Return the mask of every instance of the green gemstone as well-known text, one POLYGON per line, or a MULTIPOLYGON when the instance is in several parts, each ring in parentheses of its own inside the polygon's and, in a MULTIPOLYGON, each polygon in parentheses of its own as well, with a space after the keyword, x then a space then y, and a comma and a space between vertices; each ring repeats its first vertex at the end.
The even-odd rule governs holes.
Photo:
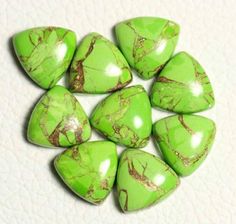
POLYGON ((124 55, 131 66, 136 69, 142 79, 149 79, 153 77, 157 73, 158 73, 163 66, 169 59, 173 53, 178 40, 179 30, 179 26, 175 23, 171 21, 165 19, 152 17, 139 17, 122 22, 115 26, 115 30, 118 43, 124 55))
POLYGON ((213 121, 207 118, 201 116, 193 115, 175 115, 159 120, 153 125, 153 129, 154 137, 159 146, 164 158, 169 165, 180 175, 185 176, 189 175, 195 171, 205 159, 211 148, 212 144, 214 140, 216 129, 215 125, 213 121))
POLYGON ((75 92, 96 93, 105 93, 114 91, 123 87, 127 85, 132 79, 132 75, 128 64, 126 60, 122 54, 116 46, 112 42, 100 35, 96 33, 91 33, 84 38, 82 42, 79 46, 74 57, 71 67, 70 72, 70 85, 71 91, 75 92))
POLYGON ((119 163, 117 174, 117 186, 119 201, 121 207, 123 211, 132 211, 140 209, 145 208, 158 202, 167 197, 171 193, 173 192, 180 182, 178 177, 174 171, 170 167, 157 157, 153 155, 138 149, 128 149, 123 152, 121 157, 119 163))
POLYGON ((152 125, 151 114, 151 108, 148 96, 146 92, 142 86, 139 85, 125 88, 112 94, 99 103, 93 112, 90 120, 92 126, 100 132, 111 140, 130 147, 143 147, 147 144, 149 137, 151 133, 152 125))
POLYGON ((58 81, 62 76, 69 66, 76 48, 76 36, 74 32, 63 28, 53 27, 40 27, 26 30, 17 34, 13 38, 13 43, 16 54, 21 64, 31 79, 41 87, 47 89, 53 87, 58 81))
POLYGON ((107 141, 95 141, 93 142, 89 142, 76 146, 74 146, 66 150, 57 157, 54 162, 55 167, 59 175, 63 180, 68 187, 76 194, 87 201, 97 205, 107 197, 111 190, 115 179, 117 167, 117 157, 116 146, 114 143, 107 141))
POLYGON ((89 139, 91 134, 91 130, 89 122, 87 116, 84 111, 80 104, 72 94, 68 90, 61 86, 55 86, 46 93, 44 94, 35 107, 32 113, 28 126, 28 130, 27 135, 29 141, 35 144, 47 147, 57 146, 65 147, 74 145, 85 141, 89 139))
POLYGON ((173 111, 179 113, 191 113, 205 110, 212 107, 214 104, 214 96, 212 88, 209 79, 204 70, 198 62, 191 56, 185 52, 180 52, 171 59, 164 68, 161 72, 154 84, 152 88, 151 95, 151 102, 153 106, 159 107, 163 109, 173 111))

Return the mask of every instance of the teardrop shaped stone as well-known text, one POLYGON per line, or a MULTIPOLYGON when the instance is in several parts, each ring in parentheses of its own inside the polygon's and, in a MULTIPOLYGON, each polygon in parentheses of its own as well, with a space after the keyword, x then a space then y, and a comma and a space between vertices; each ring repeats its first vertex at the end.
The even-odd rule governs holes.
POLYGON ((173 57, 167 64, 161 72, 154 84, 151 91, 151 101, 152 105, 167 110, 179 113, 190 113, 202 111, 211 108, 214 104, 214 96, 212 87, 208 77, 205 72, 201 65, 191 56, 185 52, 180 52, 173 57))
POLYGON ((117 188, 119 201, 121 208, 124 212, 137 210, 145 208, 158 202, 165 198, 173 192, 179 184, 180 180, 174 171, 165 163, 157 157, 151 154, 138 149, 126 149, 122 154, 119 163, 117 174, 117 188))
POLYGON ((68 90, 61 86, 55 86, 42 96, 42 97, 36 105, 32 113, 28 126, 27 136, 29 141, 33 143, 41 146, 50 147, 54 146, 55 147, 65 147, 70 146, 81 143, 88 140, 91 134, 91 130, 89 122, 87 116, 84 111, 80 104, 77 100, 68 90))
POLYGON ((192 173, 198 168, 205 159, 209 152, 211 148, 212 144, 214 140, 216 129, 215 125, 213 121, 207 118, 201 116, 193 115, 175 115, 160 120, 156 122, 153 126, 153 131, 154 137, 162 153, 165 160, 179 175, 184 176, 190 175, 192 173))
POLYGON ((13 43, 16 54, 21 64, 26 72, 33 81, 43 88, 48 89, 54 86, 63 75, 69 66, 76 48, 76 36, 74 32, 70 30, 64 28, 54 27, 40 27, 36 28, 32 28, 21 32, 13 36, 13 43))
POLYGON ((79 46, 77 50, 73 59, 70 71, 70 88, 72 92, 93 93, 105 93, 114 91, 123 87, 127 85, 132 79, 132 75, 128 64, 126 60, 122 54, 116 46, 109 40, 97 33, 91 33, 85 37, 82 42, 79 46))
POLYGON ((116 174, 118 157, 117 158, 116 146, 114 143, 107 141, 95 141, 93 142, 87 142, 70 148, 66 150, 58 156, 56 158, 54 161, 55 168, 59 175, 67 186, 77 195, 87 201, 94 204, 98 204, 105 200, 112 188, 115 178, 116 174))
POLYGON ((173 53, 178 40, 179 30, 179 25, 171 21, 165 19, 152 17, 139 17, 137 18, 130 19, 116 25, 115 30, 116 35, 118 43, 124 55, 131 66, 136 69, 141 78, 146 79, 152 78, 155 74, 159 72, 163 66, 169 59, 173 53))
POLYGON ((145 90, 142 86, 138 85, 125 88, 112 94, 99 103, 96 107, 91 116, 90 121, 92 126, 108 138, 113 141, 130 147, 143 147, 147 144, 149 137, 151 133, 152 126, 151 115, 151 108, 148 96, 145 90))

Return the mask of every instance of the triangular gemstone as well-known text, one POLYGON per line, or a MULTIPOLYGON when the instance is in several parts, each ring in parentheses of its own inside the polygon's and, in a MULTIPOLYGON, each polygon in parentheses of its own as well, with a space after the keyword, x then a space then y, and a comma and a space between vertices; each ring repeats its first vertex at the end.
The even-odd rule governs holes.
POLYGON ((87 142, 77 146, 75 146, 66 150, 58 156, 54 161, 55 168, 59 175, 68 187, 76 194, 87 201, 94 204, 99 204, 107 197, 111 190, 115 179, 117 167, 117 157, 116 146, 114 143, 107 141, 96 141, 92 142, 87 142))
POLYGON ((62 76, 69 66, 76 48, 76 36, 74 32, 70 30, 62 28, 56 27, 41 27, 37 28, 34 28, 23 31, 13 36, 13 43, 16 54, 21 64, 31 79, 41 87, 47 89, 48 89, 54 86, 62 76))
POLYGON ((189 175, 195 171, 205 159, 209 152, 212 144, 214 140, 216 129, 215 125, 213 121, 207 118, 201 116, 193 115, 175 115, 159 120, 153 125, 153 129, 154 137, 159 146, 165 160, 179 175, 185 176, 189 175))
POLYGON ((96 93, 105 93, 114 91, 123 87, 127 85, 132 79, 132 75, 128 64, 126 60, 122 54, 116 46, 112 42, 100 35, 96 33, 91 33, 84 38, 82 42, 79 46, 76 52, 71 66, 70 73, 70 87, 71 91, 75 92, 96 93))
POLYGON ((90 120, 92 126, 100 132, 111 140, 118 143, 131 147, 143 147, 147 144, 151 131, 152 122, 151 119, 151 108, 148 96, 146 92, 142 86, 139 85, 125 88, 112 94, 99 103, 93 112, 90 120))
POLYGON ((117 187, 119 202, 122 209, 124 212, 137 210, 148 207, 160 201, 165 198, 171 193, 173 192, 180 182, 178 177, 174 171, 166 164, 162 160, 155 156, 151 154, 138 149, 128 149, 123 152, 120 160, 117 173, 117 187))
POLYGON ((136 69, 141 78, 146 79, 152 78, 155 74, 159 72, 163 66, 169 59, 173 53, 178 40, 179 30, 179 26, 175 23, 171 21, 165 19, 152 17, 138 17, 120 23, 116 25, 115 30, 118 43, 124 55, 131 66, 136 69))
POLYGON ((153 106, 159 107, 163 109, 168 110, 179 113, 191 113, 205 110, 212 107, 214 104, 214 96, 212 87, 208 77, 203 69, 199 63, 195 59, 185 52, 180 52, 171 59, 164 68, 161 72, 154 84, 152 88, 151 95, 151 102, 153 106))
POLYGON ((60 147, 58 146, 65 147, 75 145, 83 142, 89 139, 91 134, 91 130, 89 122, 87 116, 84 111, 80 104, 77 100, 68 90, 61 86, 55 86, 42 96, 42 97, 36 105, 32 113, 28 126, 28 131, 27 135, 29 141, 35 144, 47 147, 53 147, 51 146, 60 147))

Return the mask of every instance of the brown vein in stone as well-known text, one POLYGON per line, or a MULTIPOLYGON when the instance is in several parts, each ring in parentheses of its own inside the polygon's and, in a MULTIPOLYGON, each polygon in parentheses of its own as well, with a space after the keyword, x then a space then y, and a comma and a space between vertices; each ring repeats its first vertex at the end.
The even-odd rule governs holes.
MULTIPOLYGON (((52 31, 56 29, 54 28, 56 27, 48 27, 48 28, 40 30, 39 34, 38 32, 34 30, 30 31, 29 35, 29 40, 34 47, 33 48, 30 54, 27 56, 20 55, 19 57, 24 65, 26 70, 31 73, 32 72, 36 72, 40 67, 44 63, 52 57, 53 57, 52 52, 53 54, 53 51, 48 55, 39 61, 33 64, 31 63, 29 64, 28 60, 33 56, 39 46, 40 45, 45 43, 42 42, 46 41, 51 34, 52 31), (32 34, 34 34, 37 36, 38 36, 37 42, 35 44, 32 38, 32 34)), ((63 34, 62 39, 59 38, 56 31, 57 39, 56 46, 62 43, 62 41, 67 34, 68 32, 68 30, 63 34)), ((55 79, 53 79, 50 84, 49 87, 53 84, 54 80, 55 79)), ((52 71, 52 73, 47 75, 49 75, 50 76, 56 71, 52 71)), ((40 83, 41 83, 40 80, 36 80, 40 83)))
POLYGON ((66 30, 62 37, 57 39, 59 39, 59 41, 65 40, 64 39, 69 32, 69 30, 66 30))
POLYGON ((109 184, 107 179, 103 179, 105 180, 102 180, 100 184, 101 188, 101 189, 109 191, 109 184))
MULTIPOLYGON (((93 180, 89 187, 87 192, 85 196, 85 198, 91 198, 93 201, 93 203, 97 203, 96 204, 101 202, 106 198, 96 198, 92 195, 96 192, 94 191, 98 191, 100 189, 95 189, 95 188, 94 184, 93 184, 95 180, 93 180)), ((101 189, 100 190, 110 191, 109 186, 108 180, 106 179, 105 179, 101 181, 100 186, 101 189)), ((105 197, 107 196, 106 194, 105 197)))
MULTIPOLYGON (((119 107, 116 111, 108 113, 109 114, 104 114, 100 117, 99 117, 95 120, 92 122, 96 125, 99 125, 101 118, 105 118, 109 121, 111 126, 114 131, 115 135, 114 137, 105 133, 100 132, 104 135, 108 137, 112 138, 112 140, 116 140, 120 138, 125 139, 126 142, 127 140, 127 136, 131 136, 131 143, 133 147, 141 146, 145 144, 148 138, 148 137, 143 139, 139 139, 139 136, 135 134, 135 132, 129 127, 125 125, 121 125, 116 123, 120 121, 119 120, 123 118, 128 109, 128 105, 130 104, 130 98, 143 92, 145 90, 141 89, 138 89, 138 92, 132 93, 129 95, 124 97, 122 93, 118 93, 117 96, 117 102, 119 102, 119 107), (124 129, 126 129, 126 136, 122 137, 122 133, 120 132, 124 129)), ((101 108, 105 105, 106 101, 106 99, 99 104, 100 109, 101 108)))
POLYGON ((121 84, 120 79, 117 84, 113 87, 107 90, 109 92, 113 92, 117 90, 122 88, 123 87, 127 84, 131 82, 132 81, 128 81, 124 83, 122 83, 121 84))
POLYGON ((213 92, 211 92, 207 94, 212 100, 214 100, 214 96, 213 92))
MULTIPOLYGON (((167 120, 164 120, 165 126, 167 133, 169 133, 170 133, 169 130, 168 123, 167 125, 167 120)), ((169 135, 167 134, 167 141, 170 145, 170 142, 169 135)))
POLYGON ((135 62, 136 54, 135 49, 136 51, 136 47, 137 43, 136 45, 137 40, 140 36, 133 27, 132 28, 131 22, 127 22, 126 24, 129 28, 133 30, 133 31, 136 35, 135 36, 134 44, 133 45, 132 54, 134 59, 134 63, 137 63, 135 62))
POLYGON ((179 103, 181 102, 182 98, 179 98, 174 105, 173 103, 172 106, 171 110, 174 110, 179 103))
POLYGON ((46 117, 48 113, 50 101, 51 101, 51 98, 46 94, 43 101, 42 100, 41 104, 44 108, 43 112, 42 110, 42 115, 43 115, 39 121, 39 125, 44 135, 47 137, 49 136, 49 134, 46 127, 46 117))
POLYGON ((197 66, 200 66, 198 62, 193 58, 190 56, 190 58, 191 58, 194 69, 194 74, 196 79, 198 80, 200 78, 201 79, 205 78, 205 73, 203 73, 205 72, 201 73, 197 71, 197 66))
POLYGON ((72 150, 72 158, 75 160, 77 160, 77 157, 81 158, 79 151, 77 148, 78 147, 73 147, 72 150))
POLYGON ((131 79, 126 81, 127 82, 122 83, 120 79, 119 78, 117 85, 112 88, 108 89, 108 92, 113 92, 119 89, 120 89, 130 83, 132 80, 132 75, 129 68, 127 67, 122 67, 122 69, 121 67, 122 71, 126 69, 127 70, 129 71, 131 78, 131 79))
MULTIPOLYGON (((133 28, 130 21, 129 21, 125 24, 131 29, 132 29, 135 34, 136 34, 134 42, 132 55, 133 55, 134 60, 134 64, 136 64, 142 60, 144 56, 148 55, 150 53, 156 49, 157 49, 163 39, 167 40, 167 41, 177 36, 178 34, 178 32, 176 32, 174 36, 172 36, 169 38, 165 36, 164 37, 164 32, 167 27, 168 27, 171 22, 172 21, 168 21, 163 28, 159 37, 158 40, 154 41, 156 40, 148 39, 146 38, 137 33, 137 32, 134 27, 133 28), (137 49, 138 49, 142 48, 145 40, 148 40, 153 42, 153 46, 148 51, 144 51, 138 59, 136 56, 137 49)), ((157 72, 162 69, 161 68, 162 64, 161 66, 158 66, 154 71, 156 70, 157 72)), ((148 75, 150 72, 149 70, 148 75)))
POLYGON ((38 43, 36 46, 32 39, 31 34, 32 33, 34 33, 32 30, 29 34, 29 39, 31 43, 34 47, 37 47, 40 43, 41 45, 42 39, 42 37, 39 37, 38 39, 38 43))
POLYGON ((32 56, 32 55, 37 48, 43 41, 44 40, 45 42, 46 38, 46 34, 47 28, 46 30, 42 30, 43 36, 43 38, 40 37, 38 40, 41 41, 36 44, 36 45, 34 44, 32 39, 30 35, 33 35, 31 34, 36 32, 33 30, 30 32, 29 37, 31 42, 34 47, 31 52, 30 55, 26 56, 24 56, 26 61, 27 60, 32 56))
POLYGON ((55 146, 59 146, 60 145, 59 142, 59 136, 61 131, 60 130, 62 122, 62 120, 56 127, 53 132, 52 132, 48 138, 49 142, 55 146))
MULTIPOLYGON (((143 92, 145 91, 142 89, 138 89, 138 91, 125 97, 124 97, 122 93, 118 92, 117 97, 118 98, 117 100, 119 103, 119 108, 115 111, 111 113, 105 114, 104 115, 111 123, 113 119, 115 122, 119 121, 124 115, 127 112, 128 106, 130 103, 130 98, 143 92)), ((102 101, 99 105, 101 107, 103 107, 106 103, 106 99, 102 101)), ((93 122, 96 124, 99 124, 101 118, 99 118, 93 122)), ((114 126, 114 123, 113 124, 114 126)))
POLYGON ((83 91, 84 80, 84 76, 83 63, 86 59, 92 52, 94 48, 94 46, 97 40, 98 39, 102 36, 98 35, 94 37, 92 39, 88 49, 86 53, 85 54, 84 58, 77 61, 76 64, 75 68, 72 67, 71 70, 71 72, 76 72, 77 74, 76 78, 72 81, 70 85, 71 85, 73 91, 77 91, 79 92, 83 91))
MULTIPOLYGON (((159 73, 165 65, 166 64, 161 64, 163 65, 158 65, 156 68, 151 71, 148 71, 147 73, 150 78, 150 75, 154 74, 152 73, 158 74, 159 74, 159 73)), ((144 73, 140 71, 139 73, 142 74, 144 73)))
POLYGON ((178 82, 178 81, 167 78, 168 77, 159 76, 156 81, 158 82, 165 83, 174 83, 180 85, 185 86, 187 85, 181 82, 178 82))
MULTIPOLYGON (((201 66, 200 65, 195 59, 191 57, 193 66, 194 66, 194 73, 197 81, 198 81, 203 85, 209 85, 209 86, 211 85, 209 80, 205 72, 203 70, 203 73, 198 72, 197 70, 197 66, 201 66), (205 78, 205 82, 204 80, 205 78)), ((211 91, 207 93, 204 94, 208 96, 213 100, 214 100, 214 98, 213 93, 211 88, 211 91)), ((209 100, 205 97, 204 96, 205 101, 209 104, 210 104, 209 100)))
POLYGON ((91 198, 94 204, 95 203, 96 204, 101 202, 103 200, 100 198, 94 198, 93 195, 95 192, 94 186, 95 187, 93 184, 93 181, 90 185, 88 190, 85 196, 85 198, 91 198))
POLYGON ((143 146, 143 144, 145 144, 148 138, 149 137, 142 139, 140 139, 138 135, 129 127, 126 125, 119 126, 118 124, 113 124, 112 127, 116 135, 117 134, 118 136, 119 137, 115 136, 116 140, 117 139, 121 138, 122 139, 128 140, 130 137, 131 141, 130 143, 132 147, 143 146), (122 137, 121 130, 122 132, 122 128, 123 128, 127 129, 126 134, 126 136, 124 137, 122 137))
POLYGON ((125 200, 124 209, 123 207, 124 211, 127 211, 128 209, 128 193, 126 189, 120 189, 118 195, 119 193, 119 198, 121 193, 121 192, 125 193, 125 200))
MULTIPOLYGON (((129 28, 133 30, 133 31, 136 35, 135 36, 133 47, 132 53, 134 60, 134 64, 136 64, 140 61, 141 61, 142 58, 153 50, 155 49, 155 44, 152 45, 154 46, 148 51, 150 52, 143 52, 142 55, 137 58, 137 49, 138 49, 142 48, 145 40, 148 40, 147 38, 143 37, 137 33, 137 32, 133 26, 132 28, 131 22, 127 22, 126 24, 129 28)), ((149 39, 151 42, 152 40, 154 44, 155 43, 155 41, 150 39, 149 39)))
POLYGON ((178 118, 178 119, 181 124, 187 131, 190 135, 194 135, 196 133, 184 122, 183 115, 179 115, 178 118))
POLYGON ((139 174, 137 170, 135 168, 132 160, 128 160, 128 171, 131 176, 136 180, 147 188, 153 191, 154 191, 158 190, 158 186, 154 183, 146 176, 145 177, 145 172, 147 167, 147 163, 144 165, 143 165, 140 163, 143 168, 143 170, 142 174, 139 174))
MULTIPOLYGON (((185 166, 189 166, 191 163, 195 158, 190 159, 186 157, 185 157, 173 148, 172 144, 167 140, 167 143, 161 136, 157 135, 156 134, 156 139, 159 143, 159 145, 162 141, 163 142, 167 144, 169 149, 182 161, 185 166)), ((168 139, 168 132, 166 135, 168 139)))
MULTIPOLYGON (((198 154, 195 156, 191 158, 186 157, 181 154, 173 148, 173 147, 169 141, 168 139, 167 142, 160 136, 156 134, 156 139, 158 142, 159 143, 163 142, 167 144, 170 150, 182 161, 185 166, 188 166, 193 164, 197 162, 203 157, 207 155, 209 150, 209 145, 214 137, 215 135, 215 131, 213 131, 209 137, 202 153, 198 154)), ((169 138, 168 133, 168 129, 166 129, 167 131, 167 139, 169 138)), ((181 115, 180 115, 178 116, 183 116, 181 115)))
POLYGON ((60 135, 61 134, 63 134, 67 139, 69 143, 73 144, 68 137, 66 132, 69 131, 73 131, 75 134, 77 143, 82 141, 81 137, 82 131, 82 127, 80 127, 76 126, 76 129, 72 123, 71 125, 70 119, 73 119, 73 116, 68 116, 70 117, 65 117, 61 120, 53 131, 48 137, 49 142, 55 146, 60 146, 60 141, 59 143, 60 135))
MULTIPOLYGON (((50 135, 49 134, 44 123, 47 121, 40 121, 40 126, 45 136, 48 138, 49 142, 55 146, 60 146, 60 141, 59 143, 60 135, 61 134, 62 134, 66 137, 68 142, 72 144, 74 143, 72 142, 71 142, 67 135, 67 131, 73 131, 75 135, 76 141, 77 142, 81 142, 82 140, 82 136, 81 138, 82 132, 82 127, 74 123, 77 122, 77 118, 75 115, 71 114, 72 115, 63 116, 61 120, 57 125, 50 135)), ((64 97, 65 101, 68 96, 70 98, 66 100, 70 102, 71 102, 73 107, 73 110, 76 110, 76 99, 69 94, 65 94, 64 97)), ((42 105, 44 105, 46 111, 44 111, 44 116, 42 116, 46 119, 48 112, 49 106, 49 102, 50 98, 48 96, 48 104, 44 104, 46 103, 42 102, 42 105)), ((87 122, 84 121, 83 124, 87 122)))

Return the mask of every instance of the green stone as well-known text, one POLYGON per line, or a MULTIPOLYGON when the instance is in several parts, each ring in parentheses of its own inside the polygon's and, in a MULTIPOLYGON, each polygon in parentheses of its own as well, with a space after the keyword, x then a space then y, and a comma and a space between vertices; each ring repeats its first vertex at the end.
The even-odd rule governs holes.
POLYGON ((68 187, 76 194, 80 197, 91 203, 95 204, 99 204, 107 197, 111 190, 115 179, 118 159, 116 150, 116 146, 114 143, 107 141, 96 141, 84 143, 80 145, 74 146, 66 150, 58 156, 54 161, 54 165, 59 175, 68 187))
POLYGON ((61 86, 55 86, 42 96, 42 97, 36 105, 32 113, 28 126, 28 130, 27 135, 29 141, 35 144, 47 147, 53 147, 51 146, 60 147, 58 146, 65 147, 70 146, 81 143, 89 139, 91 134, 91 130, 89 122, 87 116, 84 111, 80 104, 77 100, 68 90, 61 86))
POLYGON ((122 89, 112 94, 99 103, 93 112, 90 120, 92 126, 108 138, 113 141, 130 147, 143 147, 147 144, 149 137, 151 133, 152 126, 151 113, 151 108, 148 96, 146 92, 142 86, 138 85, 122 89))
POLYGON ((185 52, 180 52, 173 57, 167 64, 161 72, 154 84, 151 91, 151 102, 153 106, 159 107, 163 109, 168 110, 179 113, 191 113, 205 110, 212 107, 214 104, 214 96, 212 87, 208 77, 204 70, 198 62, 191 56, 185 52))
POLYGON ((124 55, 131 66, 136 69, 141 78, 146 79, 152 78, 155 74, 159 72, 163 66, 169 59, 173 53, 178 40, 179 30, 179 26, 175 23, 171 21, 165 19, 152 17, 138 17, 119 23, 115 28, 116 35, 118 43, 124 55))
POLYGON ((85 37, 82 42, 79 46, 76 52, 71 66, 70 73, 70 88, 72 92, 93 93, 105 93, 114 91, 123 87, 127 85, 132 79, 132 75, 128 64, 126 60, 122 54, 116 46, 109 40, 97 33, 91 33, 85 37))
POLYGON ((180 183, 179 179, 175 172, 165 163, 157 157, 151 154, 138 149, 128 149, 123 152, 121 157, 119 163, 117 174, 117 187, 119 202, 121 207, 123 211, 132 211, 140 209, 145 208, 158 202, 165 198, 173 192, 180 183))
POLYGON ((54 27, 40 27, 26 30, 17 34, 13 36, 13 43, 16 54, 20 62, 24 69, 31 79, 41 87, 47 89, 53 87, 58 81, 62 76, 69 66, 76 48, 76 36, 74 32, 70 30, 62 28, 54 27))
POLYGON ((201 116, 193 115, 175 115, 160 120, 156 122, 153 126, 153 131, 154 137, 162 153, 165 160, 179 175, 184 176, 189 175, 195 171, 205 159, 209 152, 211 148, 212 144, 214 140, 216 129, 215 125, 213 121, 207 118, 201 116))

